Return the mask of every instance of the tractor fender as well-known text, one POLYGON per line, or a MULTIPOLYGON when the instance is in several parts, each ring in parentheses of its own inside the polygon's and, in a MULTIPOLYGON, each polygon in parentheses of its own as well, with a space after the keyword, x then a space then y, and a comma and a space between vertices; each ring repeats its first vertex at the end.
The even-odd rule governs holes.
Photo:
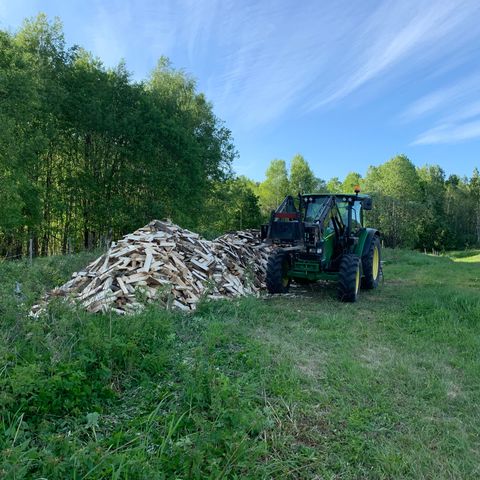
POLYGON ((372 242, 375 237, 380 237, 380 233, 378 230, 371 228, 366 228, 361 234, 355 252, 358 256, 363 257, 368 254, 370 247, 372 242))

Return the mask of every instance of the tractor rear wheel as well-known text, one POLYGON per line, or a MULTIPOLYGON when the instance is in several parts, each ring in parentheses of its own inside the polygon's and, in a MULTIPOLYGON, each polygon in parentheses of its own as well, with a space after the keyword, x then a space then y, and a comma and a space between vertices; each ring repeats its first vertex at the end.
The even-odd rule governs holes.
POLYGON ((288 276, 288 272, 291 264, 289 254, 283 250, 280 249, 273 252, 270 256, 268 260, 266 274, 266 284, 269 293, 273 294, 284 293, 288 292, 291 280, 288 276))
POLYGON ((340 261, 340 266, 338 276, 338 298, 344 302, 355 302, 357 299, 360 287, 361 273, 361 264, 360 259, 357 255, 351 254, 344 254, 340 261))
POLYGON ((364 277, 362 279, 362 288, 367 289, 375 289, 378 285, 381 272, 381 246, 379 236, 374 236, 367 253, 362 259, 362 264, 364 277))

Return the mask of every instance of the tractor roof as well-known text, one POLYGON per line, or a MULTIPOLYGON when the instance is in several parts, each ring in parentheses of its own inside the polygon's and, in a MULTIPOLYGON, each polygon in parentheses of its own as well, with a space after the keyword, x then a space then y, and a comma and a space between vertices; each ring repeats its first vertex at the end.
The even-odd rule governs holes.
MULTIPOLYGON (((334 197, 343 199, 345 197, 349 197, 356 196, 356 194, 354 193, 334 193, 336 194, 329 193, 317 194, 319 193, 316 193, 312 194, 303 194, 300 196, 305 197, 327 197, 334 196, 334 197)), ((358 198, 361 199, 370 198, 370 196, 366 194, 358 194, 358 198)))

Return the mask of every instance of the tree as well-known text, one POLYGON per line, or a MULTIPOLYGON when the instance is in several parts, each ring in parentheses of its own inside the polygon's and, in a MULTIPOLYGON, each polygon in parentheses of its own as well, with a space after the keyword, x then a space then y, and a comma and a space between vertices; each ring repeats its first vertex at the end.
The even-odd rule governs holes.
POLYGON ((332 177, 326 184, 326 189, 328 193, 333 193, 333 194, 337 193, 341 193, 343 188, 342 189, 342 184, 339 179, 338 177, 332 177))
POLYGON ((41 254, 50 254, 66 250, 68 244, 91 248, 156 218, 168 216, 189 228, 199 226, 204 210, 216 184, 230 179, 231 162, 236 155, 230 132, 214 114, 212 106, 197 89, 194 80, 183 72, 174 70, 163 57, 147 82, 134 83, 124 63, 110 69, 80 47, 66 48, 61 23, 57 20, 51 22, 42 14, 28 22, 15 34, 0 32, 0 255, 25 251, 28 238, 32 238, 41 254))
POLYGON ((417 246, 421 248, 428 248, 443 249, 447 242, 447 238, 449 234, 449 229, 446 221, 445 208, 445 172, 438 166, 427 166, 417 169, 422 193, 421 218, 418 227, 418 242, 417 246))
POLYGON ((474 225, 471 220, 474 215, 474 207, 471 196, 468 179, 463 179, 456 175, 450 175, 445 184, 445 200, 444 204, 445 212, 445 221, 450 233, 445 246, 450 249, 457 248, 464 248, 475 243, 475 233, 473 227, 474 225))
POLYGON ((478 169, 479 168, 475 168, 471 179, 469 184, 469 188, 474 205, 475 217, 476 243, 480 245, 480 173, 478 169))
POLYGON ((214 184, 213 191, 208 200, 200 227, 203 233, 209 237, 214 237, 231 230, 242 230, 252 228, 258 229, 262 222, 262 217, 259 204, 259 200, 252 188, 252 181, 242 176, 240 177, 233 177, 225 181, 219 181, 214 184))
POLYGON ((365 186, 367 191, 371 192, 374 199, 374 209, 366 218, 381 230, 387 244, 393 247, 400 246, 414 247, 418 243, 418 231, 417 227, 422 214, 422 199, 420 181, 416 168, 406 155, 399 155, 377 167, 370 167, 365 178, 365 186))
POLYGON ((289 180, 290 184, 290 191, 292 195, 296 195, 299 193, 307 193, 314 192, 318 184, 314 174, 305 158, 299 154, 296 154, 292 159, 290 167, 290 176, 289 180))
POLYGON ((314 193, 323 193, 327 192, 327 185, 326 181, 320 178, 316 177, 315 180, 315 186, 313 192, 314 193))
POLYGON ((377 191, 383 194, 397 198, 403 198, 409 201, 418 201, 421 193, 420 183, 417 171, 412 162, 404 155, 398 155, 378 167, 372 167, 368 170, 366 180, 365 178, 366 188, 370 191, 377 191))
POLYGON ((0 201, 2 205, 0 219, 0 253, 6 255, 19 255, 26 244, 28 238, 34 234, 41 221, 41 195, 35 179, 40 166, 39 157, 46 147, 45 128, 47 118, 42 107, 42 80, 39 66, 34 61, 32 54, 19 39, 5 32, 0 32, 0 190, 0 201))
POLYGON ((342 188, 343 192, 350 193, 348 192, 353 192, 355 187, 359 186, 363 189, 363 182, 362 178, 360 174, 355 172, 352 172, 348 173, 344 180, 342 184, 342 188))
POLYGON ((258 191, 262 212, 267 213, 277 208, 284 198, 289 192, 289 181, 285 161, 280 159, 272 160, 266 172, 266 178, 259 186, 258 191))

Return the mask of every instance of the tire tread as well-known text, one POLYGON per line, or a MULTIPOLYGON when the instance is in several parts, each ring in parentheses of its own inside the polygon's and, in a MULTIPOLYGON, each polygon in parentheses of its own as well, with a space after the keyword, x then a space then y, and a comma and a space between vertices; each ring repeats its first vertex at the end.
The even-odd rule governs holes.
POLYGON ((283 273, 283 264, 286 259, 288 261, 289 255, 283 250, 279 249, 272 253, 269 257, 267 262, 266 277, 266 284, 268 292, 272 294, 287 293, 289 290, 290 281, 286 287, 282 284, 283 273))
POLYGON ((357 298, 358 292, 356 292, 356 279, 357 271, 360 267, 360 259, 357 255, 351 254, 346 254, 341 257, 340 263, 338 285, 338 299, 344 302, 355 302, 357 298))
POLYGON ((368 251, 366 255, 362 259, 362 264, 364 276, 363 276, 361 285, 363 289, 373 289, 377 288, 379 282, 380 274, 380 270, 376 280, 373 277, 373 263, 374 249, 376 245, 378 248, 380 259, 381 262, 381 251, 380 238, 376 234, 371 243, 368 251))

